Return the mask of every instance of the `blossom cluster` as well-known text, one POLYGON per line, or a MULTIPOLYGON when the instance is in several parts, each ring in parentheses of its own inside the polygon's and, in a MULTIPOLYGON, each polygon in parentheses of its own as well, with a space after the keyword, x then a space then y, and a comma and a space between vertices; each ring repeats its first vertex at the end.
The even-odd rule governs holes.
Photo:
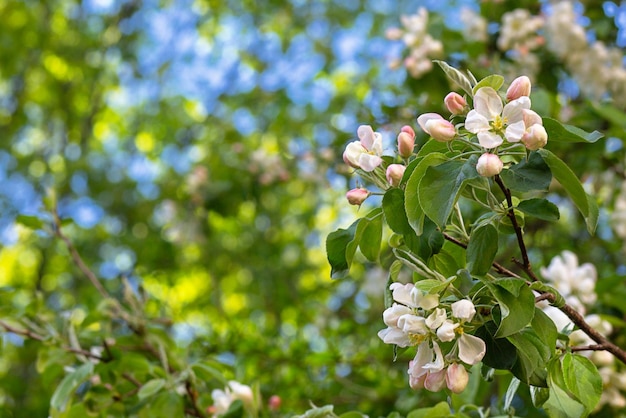
POLYGON ((404 65, 413 77, 418 78, 433 69, 432 58, 437 58, 441 56, 443 52, 443 45, 440 41, 433 38, 428 32, 428 12, 424 7, 420 7, 416 14, 400 16, 403 29, 397 28, 392 28, 387 31, 387 38, 394 40, 402 40, 409 50, 408 56, 404 60, 404 65))
MULTIPOLYGON (((612 333, 612 325, 597 314, 588 314, 589 308, 596 302, 597 298, 595 287, 597 280, 597 272, 595 266, 589 263, 579 264, 578 257, 570 251, 566 250, 552 259, 548 266, 541 268, 541 274, 565 299, 567 303, 584 316, 586 322, 603 335, 607 336, 612 333)), ((617 370, 617 366, 613 355, 606 351, 583 351, 579 353, 585 355, 598 366, 604 387, 601 399, 597 407, 608 404, 615 408, 626 408, 626 398, 622 392, 626 392, 626 372, 617 370)), ((569 332, 569 344, 573 346, 588 346, 596 343, 588 335, 581 330, 572 330, 575 326, 566 315, 557 308, 541 302, 542 309, 553 321, 559 331, 569 332)))
POLYGON ((388 326, 377 334, 384 342, 402 347, 417 346, 415 358, 408 364, 409 383, 412 389, 426 388, 431 391, 439 391, 446 387, 454 393, 461 393, 467 385, 469 378, 465 365, 477 364, 484 357, 486 349, 485 342, 481 339, 465 332, 473 328, 472 321, 477 311, 469 299, 461 299, 451 304, 440 303, 440 295, 424 293, 412 283, 404 284, 395 282, 390 285, 394 303, 383 312, 383 321, 388 326), (444 357, 441 344, 454 342, 444 357))
MULTIPOLYGON (((417 122, 423 131, 438 142, 449 142, 457 138, 470 142, 480 156, 477 161, 476 170, 481 176, 491 177, 500 173, 505 165, 499 155, 503 152, 500 147, 521 144, 528 150, 536 150, 547 145, 548 136, 541 117, 531 109, 531 82, 527 76, 521 76, 512 81, 503 98, 493 87, 485 86, 478 88, 472 99, 473 107, 469 105, 466 98, 455 92, 450 92, 444 99, 444 104, 452 116, 450 120, 436 113, 424 113, 417 118, 417 122), (451 119, 465 117, 464 123, 452 124, 451 119)), ((361 171, 362 176, 372 181, 383 190, 400 185, 408 162, 414 152, 416 133, 410 126, 403 126, 397 137, 398 155, 404 163, 392 163, 383 168, 383 148, 382 135, 368 125, 360 125, 357 130, 358 140, 349 143, 343 154, 343 161, 351 167, 361 171)), ((350 204, 360 206, 372 193, 361 186, 347 192, 346 197, 350 204)))
MULTIPOLYGON (((479 174, 486 177, 490 177, 500 173, 505 165, 497 154, 497 148, 506 142, 510 144, 521 143, 529 150, 536 150, 546 145, 548 137, 541 118, 537 113, 530 109, 531 105, 530 95, 531 89, 531 83, 529 78, 525 76, 520 76, 513 81, 506 92, 506 103, 495 89, 489 86, 480 87, 476 92, 473 98, 473 108, 467 112, 468 108, 465 98, 454 92, 447 95, 444 101, 448 110, 454 115, 462 115, 467 111, 464 127, 467 132, 476 135, 479 144, 484 152, 478 160, 476 168, 479 174)), ((459 134, 455 125, 438 114, 434 113, 426 113, 419 116, 417 120, 421 128, 435 140, 445 142, 455 139, 459 134)))

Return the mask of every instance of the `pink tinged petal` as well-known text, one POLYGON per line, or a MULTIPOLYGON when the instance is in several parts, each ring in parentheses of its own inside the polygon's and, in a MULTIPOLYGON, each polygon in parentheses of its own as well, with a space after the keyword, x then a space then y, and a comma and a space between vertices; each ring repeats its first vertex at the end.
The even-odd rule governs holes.
POLYGON ((490 177, 494 176, 498 174, 502 171, 503 167, 503 163, 499 157, 495 154, 485 153, 478 159, 476 166, 476 170, 480 176, 486 177, 490 177))
POLYGON ((523 96, 519 98, 508 103, 504 108, 502 112, 502 116, 506 119, 506 123, 509 124, 524 120, 523 119, 523 111, 530 109, 531 104, 530 97, 523 96))
POLYGON ((394 344, 401 348, 408 347, 410 343, 408 336, 401 329, 395 328, 389 327, 389 328, 381 330, 377 334, 382 341, 387 344, 394 344))
POLYGON ((430 119, 425 124, 425 130, 430 134, 432 138, 440 142, 446 142, 452 140, 456 135, 456 130, 453 124, 446 120, 430 119))
POLYGON ((460 359, 465 363, 471 365, 476 364, 481 361, 485 354, 486 350, 485 342, 481 339, 475 336, 467 334, 463 334, 458 340, 458 354, 460 359))
POLYGON ((367 149, 370 151, 375 153, 376 155, 381 156, 383 151, 382 144, 382 136, 379 132, 374 132, 374 139, 372 145, 367 149))
POLYGON ((427 113, 420 115, 417 119, 417 121, 419 125, 422 129, 423 130, 430 135, 430 133, 426 126, 427 122, 428 122, 432 120, 445 120, 442 116, 436 113, 427 113))
POLYGON ((526 128, 536 124, 542 125, 543 122, 541 117, 537 113, 532 110, 528 109, 523 109, 522 114, 523 112, 523 118, 526 128))
POLYGON ((353 167, 354 168, 360 168, 359 163, 359 157, 366 151, 363 147, 359 141, 353 141, 347 145, 343 155, 344 162, 353 167))
POLYGON ((547 143, 548 137, 547 133, 545 129, 542 125, 536 124, 530 127, 527 132, 523 135, 522 140, 527 149, 531 150, 536 150, 544 147, 547 143))
POLYGON ((479 113, 491 121, 502 113, 503 107, 502 101, 497 92, 492 87, 481 87, 474 96, 474 109, 479 113))
POLYGON ((424 388, 424 384, 426 377, 427 379, 427 374, 423 374, 422 376, 416 377, 412 375, 409 375, 409 386, 414 390, 420 389, 424 388))
POLYGON ((391 186, 396 187, 400 185, 402 178, 406 169, 406 166, 399 164, 390 164, 386 171, 386 176, 387 180, 391 186))
POLYGON ((432 392, 438 392, 445 388, 446 382, 446 370, 440 370, 436 372, 429 372, 424 382, 424 388, 432 392))
POLYGON ((415 136, 407 132, 403 131, 399 133, 397 138, 398 152, 403 158, 409 158, 413 154, 415 143, 415 136))
POLYGON ((390 327, 398 327, 398 320, 401 316, 414 313, 411 309, 405 306, 395 303, 391 307, 386 309, 383 313, 383 320, 386 325, 390 327))
POLYGON ((487 118, 480 114, 475 110, 471 110, 468 114, 465 123, 465 127, 469 132, 474 133, 478 133, 484 131, 490 131, 491 127, 487 118))
POLYGON ((519 142, 522 138, 525 132, 525 126, 523 120, 518 121, 518 122, 508 125, 505 131, 505 135, 506 139, 510 142, 519 142))
POLYGON ((374 140, 374 131, 370 125, 360 125, 357 130, 357 135, 359 139, 362 146, 368 150, 371 150, 374 140))
POLYGON ((529 96, 531 91, 531 83, 530 79, 526 76, 520 76, 515 79, 507 90, 506 97, 509 101, 517 99, 523 96, 529 96))
POLYGON ((446 384, 449 390, 450 390, 454 393, 460 393, 466 388, 469 381, 469 375, 467 371, 464 366, 458 363, 454 363, 449 366, 446 373, 446 384))
POLYGON ((467 104, 466 100, 456 92, 451 92, 444 98, 444 102, 449 112, 455 115, 459 115, 464 113, 466 108, 467 104))
POLYGON ((359 156, 359 165, 361 169, 367 172, 371 172, 383 162, 382 158, 378 156, 364 153, 359 156))
POLYGON ((501 136, 489 131, 484 131, 482 132, 478 132, 477 136, 479 143, 483 148, 487 149, 491 149, 495 148, 499 146, 504 142, 501 136))
POLYGON ((363 188, 356 188, 351 190, 346 193, 346 197, 348 201, 351 205, 355 205, 359 206, 369 197, 370 193, 369 191, 363 188))

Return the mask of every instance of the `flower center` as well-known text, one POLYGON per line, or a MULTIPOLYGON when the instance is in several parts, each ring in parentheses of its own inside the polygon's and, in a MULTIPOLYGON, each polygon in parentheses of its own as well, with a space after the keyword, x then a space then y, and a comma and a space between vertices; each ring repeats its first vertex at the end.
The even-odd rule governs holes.
POLYGON ((409 333, 408 335, 409 341, 411 346, 415 346, 421 344, 427 337, 427 335, 417 334, 413 333, 409 333))
POLYGON ((490 122, 492 128, 495 133, 500 133, 504 130, 507 120, 498 114, 491 123, 490 122))

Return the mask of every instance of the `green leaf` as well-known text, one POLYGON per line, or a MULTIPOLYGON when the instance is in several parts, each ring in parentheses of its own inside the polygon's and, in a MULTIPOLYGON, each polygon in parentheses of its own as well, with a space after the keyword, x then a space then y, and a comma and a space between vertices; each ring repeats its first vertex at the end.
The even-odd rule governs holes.
POLYGON ((532 328, 525 328, 519 332, 509 336, 507 338, 517 349, 517 360, 511 370, 514 375, 522 381, 528 384, 536 386, 546 386, 546 366, 555 347, 550 348, 546 345, 532 328))
POLYGON ((515 279, 502 279, 497 282, 488 284, 489 289, 498 302, 500 309, 501 317, 498 330, 494 336, 498 338, 506 337, 519 331, 528 325, 534 317, 535 309, 535 299, 533 293, 525 284, 523 280, 515 279), (521 283, 517 288, 519 290, 518 294, 509 290, 514 290, 515 280, 521 283))
POLYGON ((439 293, 448 287, 450 283, 457 277, 453 276, 442 282, 442 281, 434 279, 425 279, 419 280, 415 283, 415 287, 420 290, 426 293, 430 294, 439 293))
POLYGON ((497 253, 498 247, 498 232, 492 224, 488 223, 480 226, 471 232, 466 254, 467 260, 467 268, 472 274, 479 275, 484 275, 490 270, 497 253))
POLYGON ((597 223, 597 207, 590 207, 590 205, 595 206, 584 190, 581 183, 578 178, 564 162, 551 152, 545 149, 541 149, 537 151, 549 167, 553 175, 559 182, 565 190, 587 222, 587 228, 591 235, 595 230, 597 223))
POLYGON ((361 413, 357 411, 350 411, 339 415, 339 418, 368 418, 368 416, 361 413))
POLYGON ((555 324, 550 317, 539 308, 535 307, 535 314, 531 323, 531 326, 537 335, 546 345, 550 350, 550 359, 556 350, 556 343, 558 336, 558 331, 555 324))
POLYGON ((331 278, 334 279, 345 277, 349 272, 350 264, 346 255, 346 249, 349 243, 353 241, 359 220, 357 220, 347 229, 339 229, 329 234, 326 241, 326 246, 327 258, 331 267, 331 278))
POLYGON ((517 209, 528 215, 547 221, 557 221, 560 217, 558 207, 548 200, 540 198, 535 198, 522 201, 518 204, 517 209))
POLYGON ((602 393, 602 379, 595 365, 588 359, 582 356, 570 353, 566 353, 562 360, 563 376, 565 384, 568 390, 584 405, 588 412, 592 411, 599 401, 602 393))
POLYGON ((407 416, 407 418, 441 418, 448 417, 451 413, 449 405, 445 402, 441 402, 432 407, 426 408, 421 408, 417 410, 411 411, 407 416))
POLYGON ((151 396, 158 392, 164 387, 166 382, 165 379, 152 379, 144 384, 140 389, 137 394, 137 395, 140 400, 151 396))
POLYGON ((486 353, 482 361, 487 366, 495 369, 510 370, 517 360, 517 351, 514 345, 505 338, 495 338, 495 334, 497 330, 497 323, 490 321, 476 330, 475 335, 485 341, 486 347, 486 353))
POLYGON ((480 177, 475 168, 477 156, 473 156, 465 162, 456 160, 446 162, 436 166, 429 166, 426 170, 425 174, 420 183, 418 189, 419 201, 426 216, 434 221, 440 228, 444 227, 461 191, 470 180, 480 177))
POLYGON ((533 282, 530 286, 531 290, 535 290, 537 291, 550 293, 556 296, 555 302, 551 304, 558 308, 564 306, 566 302, 562 295, 558 291, 552 287, 542 282, 533 282))
POLYGON ((405 192, 405 212, 410 225, 418 236, 422 235, 425 215, 420 204, 418 189, 420 183, 428 167, 434 165, 438 165, 448 160, 444 154, 438 153, 432 153, 422 158, 413 171, 406 185, 405 192))
POLYGON ((577 143, 581 142, 590 143, 594 143, 605 135, 597 131, 594 131, 590 133, 583 130, 575 126, 564 124, 554 119, 546 117, 542 118, 544 127, 548 135, 548 141, 571 143, 577 143))
POLYGON ((18 223, 31 229, 41 229, 43 228, 44 224, 41 219, 36 216, 26 215, 18 215, 15 220, 18 223))
POLYGON ((334 415, 333 413, 334 405, 326 405, 321 407, 314 407, 303 414, 293 417, 296 418, 326 418, 334 415))
POLYGON ((552 175, 550 168, 537 152, 530 152, 528 160, 525 159, 518 163, 501 172, 500 176, 509 189, 522 192, 537 190, 547 190, 552 180, 552 175))
POLYGON ((534 386, 530 386, 530 392, 532 401, 534 406, 540 408, 548 399, 551 391, 547 388, 534 386))
POLYGON ((361 222, 364 225, 358 245, 363 255, 369 260, 373 262, 377 261, 379 256, 382 240, 382 230, 383 218, 378 210, 378 214, 372 216, 367 218, 367 223, 363 218, 358 227, 356 236, 360 235, 358 229, 361 229, 361 222))
POLYGON ((481 80, 474 86, 472 92, 474 96, 478 90, 483 87, 490 87, 497 91, 500 89, 504 82, 504 77, 494 74, 486 77, 481 80))
POLYGON ((68 401, 80 384, 81 384, 89 378, 93 372, 94 363, 90 362, 87 362, 69 374, 65 376, 53 394, 50 402, 51 408, 55 409, 59 411, 63 411, 68 401))
MULTIPOLYGON (((166 391, 158 394, 140 410, 139 415, 140 418, 167 418, 184 416, 184 405, 183 398, 175 392, 166 391)), ((230 410, 221 417, 226 417, 230 411, 230 410)), ((232 409, 235 402, 231 406, 232 409)))
POLYGON ((382 207, 386 222, 394 232, 404 235, 410 233, 414 233, 408 221, 405 209, 405 201, 404 192, 398 188, 389 188, 382 198, 382 207))
POLYGON ((580 403, 571 397, 565 384, 561 362, 558 358, 550 362, 548 368, 548 386, 550 390, 550 395, 543 407, 549 414, 550 418, 560 418, 583 417, 587 415, 585 406, 580 403))
POLYGON ((504 399, 503 409, 504 411, 508 411, 511 406, 511 404, 518 389, 520 384, 520 380, 516 378, 513 378, 510 383, 505 394, 504 399))
POLYGON ((443 244, 441 251, 433 256, 429 261, 429 266, 434 270, 439 272, 446 277, 450 277, 456 274, 458 270, 465 268, 466 264, 465 260, 466 256, 466 250, 448 241, 443 244))
POLYGON ((448 78, 455 83, 465 91, 468 95, 473 96, 472 88, 472 84, 467 76, 460 71, 443 61, 434 60, 442 69, 448 78))

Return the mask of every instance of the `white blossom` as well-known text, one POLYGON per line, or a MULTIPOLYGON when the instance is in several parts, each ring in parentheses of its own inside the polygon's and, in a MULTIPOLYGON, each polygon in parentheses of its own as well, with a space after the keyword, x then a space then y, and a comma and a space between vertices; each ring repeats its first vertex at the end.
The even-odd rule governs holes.
POLYGON ((523 109, 530 109, 531 103, 529 97, 523 96, 504 105, 498 93, 492 87, 481 87, 476 93, 474 97, 474 108, 468 114, 465 122, 465 126, 468 131, 472 133, 477 134, 480 145, 488 149, 497 147, 503 143, 503 138, 505 138, 510 142, 519 142, 525 132, 525 125, 523 119, 523 109))
POLYGON ((486 346, 484 341, 478 337, 467 334, 462 334, 458 340, 458 356, 463 362, 469 365, 476 364, 482 360, 486 352, 486 346))
POLYGON ((476 312, 475 306, 470 300, 466 299, 462 299, 451 304, 451 308, 452 312, 452 316, 463 321, 468 321, 468 322, 472 320, 476 312))

